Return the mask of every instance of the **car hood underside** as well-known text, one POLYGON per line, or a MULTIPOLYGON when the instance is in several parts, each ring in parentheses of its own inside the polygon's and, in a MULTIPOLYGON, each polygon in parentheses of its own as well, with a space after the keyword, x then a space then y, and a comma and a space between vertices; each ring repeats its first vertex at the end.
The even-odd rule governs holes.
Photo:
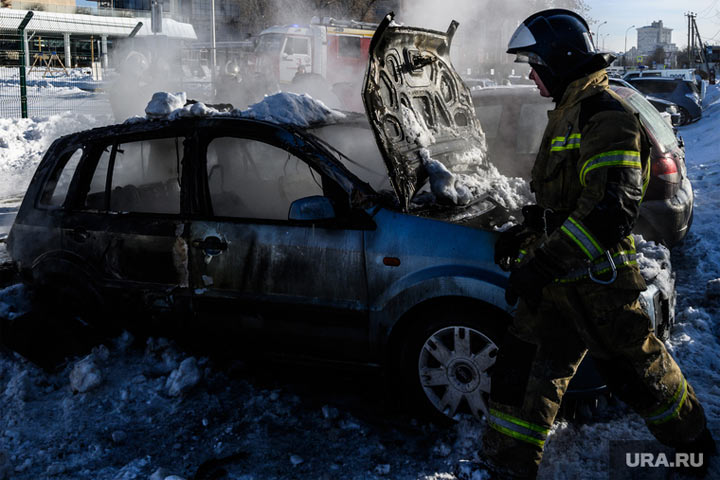
POLYGON ((446 169, 450 172, 477 172, 484 162, 485 140, 474 111, 470 93, 452 66, 449 56, 451 41, 458 24, 453 20, 447 32, 443 32, 400 26, 391 21, 393 17, 390 13, 381 23, 371 42, 370 53, 363 91, 363 99, 367 115, 388 169, 392 186, 403 209, 407 211, 411 200, 433 174, 446 169))

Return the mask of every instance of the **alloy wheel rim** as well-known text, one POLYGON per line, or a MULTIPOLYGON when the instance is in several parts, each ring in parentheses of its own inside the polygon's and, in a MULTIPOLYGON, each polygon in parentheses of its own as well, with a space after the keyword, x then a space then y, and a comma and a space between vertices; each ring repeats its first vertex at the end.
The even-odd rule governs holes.
POLYGON ((488 337, 479 331, 472 328, 460 326, 451 326, 440 329, 431 335, 422 346, 418 361, 418 375, 423 390, 430 403, 440 412, 453 419, 458 413, 469 413, 478 418, 487 413, 491 381, 488 369, 494 365, 498 349, 495 343, 488 337))

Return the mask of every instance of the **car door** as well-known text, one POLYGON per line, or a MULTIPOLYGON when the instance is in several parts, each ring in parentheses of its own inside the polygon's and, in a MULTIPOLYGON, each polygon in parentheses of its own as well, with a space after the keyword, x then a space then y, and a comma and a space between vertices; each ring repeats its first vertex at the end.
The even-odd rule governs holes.
MULTIPOLYGON (((367 289, 364 262, 362 229, 347 227, 342 218, 323 224, 288 221, 290 203, 300 198, 327 194, 331 182, 302 159, 278 146, 276 138, 267 132, 257 131, 240 134, 237 129, 212 128, 202 135, 199 143, 197 176, 204 178, 198 192, 206 191, 202 211, 190 224, 190 272, 194 293, 193 305, 199 316, 230 330, 244 333, 237 338, 264 338, 271 349, 324 355, 342 351, 347 359, 362 358, 367 347, 367 289)), ((262 129, 274 132, 272 127, 263 124, 262 129)))
POLYGON ((311 46, 310 37, 288 35, 285 39, 280 61, 280 77, 279 81, 282 83, 290 83, 299 70, 305 73, 312 73, 311 50, 311 46))
POLYGON ((185 145, 184 136, 176 132, 155 131, 111 136, 92 141, 87 145, 73 189, 73 197, 66 206, 70 211, 64 217, 62 228, 62 249, 80 259, 93 271, 102 287, 110 294, 129 301, 126 306, 144 305, 164 309, 174 309, 188 287, 186 250, 182 236, 183 226, 180 186, 185 145))

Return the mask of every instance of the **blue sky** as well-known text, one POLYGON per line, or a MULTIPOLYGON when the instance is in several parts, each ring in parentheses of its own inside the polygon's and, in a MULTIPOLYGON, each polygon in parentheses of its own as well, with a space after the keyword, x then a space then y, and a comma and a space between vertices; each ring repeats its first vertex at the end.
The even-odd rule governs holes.
MULTIPOLYGON (((596 42, 601 48, 603 39, 605 49, 611 51, 622 51, 624 47, 625 30, 632 25, 638 27, 650 25, 652 21, 662 20, 665 27, 673 29, 672 36, 673 42, 683 49, 687 44, 687 19, 684 14, 690 11, 698 14, 696 21, 703 41, 710 44, 720 44, 720 0, 685 0, 681 1, 661 0, 587 0, 587 4, 591 7, 590 15, 592 22, 591 29, 596 32, 599 22, 608 21, 598 29, 602 39, 596 42)), ((636 46, 637 34, 634 28, 628 31, 627 38, 627 47, 636 46)))

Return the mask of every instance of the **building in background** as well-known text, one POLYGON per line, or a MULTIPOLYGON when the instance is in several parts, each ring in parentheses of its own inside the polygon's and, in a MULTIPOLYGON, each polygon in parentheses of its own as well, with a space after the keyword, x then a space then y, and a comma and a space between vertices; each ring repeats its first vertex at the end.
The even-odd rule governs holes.
POLYGON ((677 59, 678 47, 672 41, 672 29, 664 27, 662 20, 651 22, 651 25, 637 28, 637 46, 634 52, 630 55, 626 52, 627 65, 635 65, 639 63, 650 64, 654 62, 660 66, 664 64, 670 67, 675 66, 677 59), (664 53, 664 62, 658 55, 660 48, 664 53))

